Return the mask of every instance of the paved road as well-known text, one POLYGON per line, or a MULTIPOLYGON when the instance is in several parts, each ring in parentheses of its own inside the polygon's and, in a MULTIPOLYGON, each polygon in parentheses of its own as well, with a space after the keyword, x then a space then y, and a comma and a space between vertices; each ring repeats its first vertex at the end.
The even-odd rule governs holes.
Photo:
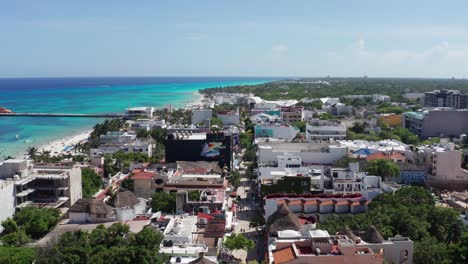
POLYGON ((251 190, 250 183, 249 179, 246 176, 245 170, 240 170, 241 179, 241 183, 237 190, 237 194, 241 199, 238 209, 238 221, 236 225, 235 232, 243 234, 255 242, 255 247, 247 252, 248 251, 242 250, 237 250, 232 253, 237 258, 241 259, 243 262, 251 260, 263 260, 264 252, 263 239, 257 237, 257 233, 255 228, 249 228, 250 220, 255 213, 258 208, 258 204, 254 203, 251 198, 250 192, 255 190, 251 190))

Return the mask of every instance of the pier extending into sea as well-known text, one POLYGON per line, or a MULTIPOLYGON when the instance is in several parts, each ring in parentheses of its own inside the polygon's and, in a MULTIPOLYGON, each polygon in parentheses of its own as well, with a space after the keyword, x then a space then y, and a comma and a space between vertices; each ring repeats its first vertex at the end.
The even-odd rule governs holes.
POLYGON ((0 117, 70 117, 91 118, 108 118, 125 117, 125 115, 121 113, 117 113, 97 114, 84 114, 62 113, 0 113, 0 117))

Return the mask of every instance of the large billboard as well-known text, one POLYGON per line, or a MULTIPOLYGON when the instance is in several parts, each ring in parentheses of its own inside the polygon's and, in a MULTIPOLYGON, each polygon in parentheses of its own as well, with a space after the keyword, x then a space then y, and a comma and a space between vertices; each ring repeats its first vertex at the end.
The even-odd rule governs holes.
POLYGON ((200 154, 200 156, 208 158, 216 158, 220 156, 221 154, 220 150, 223 148, 222 143, 220 142, 210 142, 204 144, 202 150, 200 154))

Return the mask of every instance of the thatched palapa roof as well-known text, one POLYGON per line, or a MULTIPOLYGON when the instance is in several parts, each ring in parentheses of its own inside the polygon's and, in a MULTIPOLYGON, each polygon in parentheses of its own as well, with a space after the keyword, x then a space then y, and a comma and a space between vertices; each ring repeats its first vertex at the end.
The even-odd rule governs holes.
POLYGON ((99 214, 108 214, 112 212, 113 212, 113 208, 109 206, 101 200, 92 198, 82 198, 75 202, 75 203, 69 210, 69 212, 76 213, 80 213, 99 214))
POLYGON ((281 205, 280 205, 279 209, 268 218, 267 225, 269 229, 269 232, 277 232, 283 230, 292 230, 299 231, 301 227, 301 224, 299 218, 290 210, 288 206, 287 206, 283 204, 281 205))

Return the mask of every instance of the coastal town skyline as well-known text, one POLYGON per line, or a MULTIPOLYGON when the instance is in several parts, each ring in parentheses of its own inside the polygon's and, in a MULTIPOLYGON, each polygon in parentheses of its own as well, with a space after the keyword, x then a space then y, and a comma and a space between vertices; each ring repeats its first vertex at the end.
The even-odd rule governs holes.
POLYGON ((54 1, 15 1, 2 3, 0 14, 0 27, 3 33, 0 37, 2 43, 0 71, 0 77, 127 76, 275 76, 288 77, 327 76, 358 77, 362 76, 383 77, 409 77, 464 78, 468 69, 464 63, 468 57, 468 36, 465 31, 468 25, 463 12, 468 4, 463 1, 395 1, 384 3, 373 1, 352 1, 344 3, 340 1, 296 1, 290 2, 244 1, 233 3, 213 1, 198 1, 194 4, 184 1, 173 1, 169 3, 158 1, 143 1, 138 4, 82 1, 74 3, 65 3, 54 1))

